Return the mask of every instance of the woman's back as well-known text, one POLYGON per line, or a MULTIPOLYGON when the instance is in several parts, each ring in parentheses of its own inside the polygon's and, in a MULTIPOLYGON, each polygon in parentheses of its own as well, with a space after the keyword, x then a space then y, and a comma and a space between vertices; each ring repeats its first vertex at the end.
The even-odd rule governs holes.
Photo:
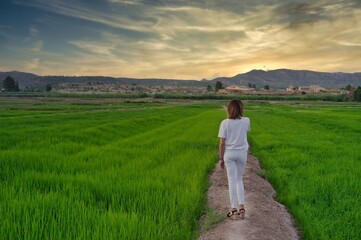
POLYGON ((248 144, 247 137, 247 133, 250 129, 250 122, 249 118, 245 117, 241 117, 243 118, 235 119, 227 119, 223 120, 220 126, 219 133, 219 137, 224 138, 226 139, 225 144, 225 148, 231 150, 231 149, 244 150, 248 150, 249 145, 248 144))

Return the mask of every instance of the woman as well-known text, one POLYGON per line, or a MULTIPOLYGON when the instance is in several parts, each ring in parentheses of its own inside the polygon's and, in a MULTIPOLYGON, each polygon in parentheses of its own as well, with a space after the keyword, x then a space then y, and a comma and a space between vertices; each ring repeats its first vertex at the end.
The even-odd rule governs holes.
POLYGON ((223 120, 220 125, 219 132, 220 141, 219 148, 219 158, 222 169, 226 166, 229 187, 229 192, 231 207, 232 208, 227 215, 228 217, 235 216, 233 217, 239 216, 243 219, 245 216, 245 209, 244 207, 245 203, 243 179, 243 173, 246 165, 248 148, 249 147, 247 139, 247 131, 250 131, 250 122, 249 118, 243 116, 243 103, 239 100, 232 100, 228 105, 227 109, 228 113, 228 119, 223 120))

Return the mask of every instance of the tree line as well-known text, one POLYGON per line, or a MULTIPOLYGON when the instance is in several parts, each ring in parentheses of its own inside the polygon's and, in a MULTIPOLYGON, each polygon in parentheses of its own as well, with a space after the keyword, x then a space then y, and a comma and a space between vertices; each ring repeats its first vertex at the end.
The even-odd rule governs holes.
POLYGON ((15 81, 12 77, 8 76, 3 80, 3 86, 2 84, 4 91, 9 92, 16 92, 20 91, 20 89, 17 80, 15 83, 15 81))
POLYGON ((354 92, 354 100, 357 101, 361 102, 361 86, 358 86, 356 90, 354 92))
MULTIPOLYGON (((3 91, 8 92, 19 92, 20 90, 19 86, 18 81, 14 81, 16 80, 10 76, 7 76, 3 81, 2 85, 3 91)), ((46 91, 51 91, 52 87, 50 84, 47 84, 45 88, 46 91)), ((26 92, 27 88, 27 86, 25 89, 26 92)))
MULTIPOLYGON (((8 75, 3 81, 2 85, 3 91, 8 92, 19 92, 20 90, 19 86, 18 81, 14 81, 16 80, 8 75)), ((351 99, 348 100, 361 101, 361 85, 356 88, 352 87, 349 83, 344 89, 349 91, 350 93, 351 91, 351 99)), ((217 81, 214 87, 214 91, 217 92, 221 89, 225 88, 224 87, 220 81, 217 81)), ((45 88, 46 91, 51 91, 52 87, 50 84, 47 84, 45 88)), ((208 84, 207 89, 208 93, 209 92, 213 91, 213 86, 208 84)), ((254 84, 249 83, 249 87, 252 88, 256 88, 256 85, 254 84)), ((264 85, 264 89, 268 90, 270 89, 269 85, 264 85)))

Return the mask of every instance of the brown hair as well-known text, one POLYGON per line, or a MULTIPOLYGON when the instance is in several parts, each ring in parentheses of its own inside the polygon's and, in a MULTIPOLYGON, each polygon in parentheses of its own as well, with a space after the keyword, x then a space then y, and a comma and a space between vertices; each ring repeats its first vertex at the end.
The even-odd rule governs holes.
POLYGON ((228 114, 228 118, 231 119, 237 119, 242 117, 243 115, 243 104, 240 100, 234 99, 228 104, 227 108, 228 114))

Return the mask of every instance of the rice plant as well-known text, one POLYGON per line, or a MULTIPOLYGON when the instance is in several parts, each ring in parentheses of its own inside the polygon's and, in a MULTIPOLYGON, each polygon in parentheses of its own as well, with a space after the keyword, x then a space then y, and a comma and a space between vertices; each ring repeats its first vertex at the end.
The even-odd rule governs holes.
POLYGON ((259 157, 268 178, 275 187, 279 198, 290 210, 297 222, 305 239, 361 239, 361 182, 360 178, 361 166, 361 110, 360 106, 349 104, 331 106, 289 106, 273 105, 251 106, 248 113, 252 123, 252 131, 250 135, 253 153, 259 157))
POLYGON ((87 108, 68 112, 66 104, 62 110, 36 110, 35 114, 25 109, 2 110, 1 114, 0 169, 0 239, 191 239, 197 237, 197 224, 205 205, 208 173, 213 167, 217 158, 216 149, 217 143, 216 132, 223 113, 213 107, 185 106, 165 106, 154 108, 150 107, 129 110, 91 111, 87 108))

